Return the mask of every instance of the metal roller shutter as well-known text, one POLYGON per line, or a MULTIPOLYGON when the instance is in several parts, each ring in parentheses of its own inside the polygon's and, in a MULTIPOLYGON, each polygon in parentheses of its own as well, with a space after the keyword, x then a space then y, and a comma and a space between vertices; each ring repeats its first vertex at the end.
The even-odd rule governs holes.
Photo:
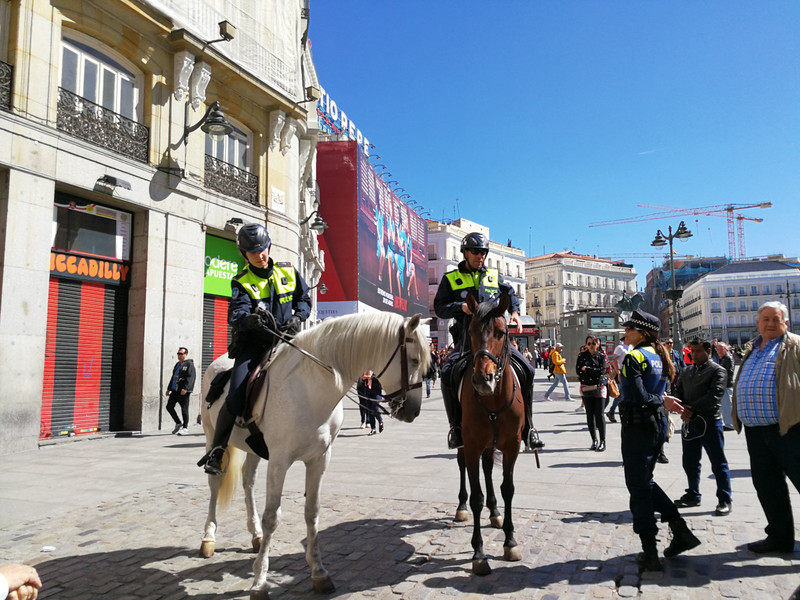
POLYGON ((121 425, 124 380, 125 322, 126 289, 97 283, 51 277, 48 310, 48 317, 40 439, 110 430, 112 413, 117 426, 121 425))
POLYGON ((203 311, 203 336, 202 359, 202 373, 218 357, 226 353, 230 339, 230 329, 227 322, 227 315, 230 298, 206 294, 204 298, 203 311))

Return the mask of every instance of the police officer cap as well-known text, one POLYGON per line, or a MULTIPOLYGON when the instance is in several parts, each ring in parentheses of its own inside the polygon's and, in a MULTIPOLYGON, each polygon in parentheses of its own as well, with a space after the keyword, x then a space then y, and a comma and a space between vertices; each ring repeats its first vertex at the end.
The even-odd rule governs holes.
POLYGON ((241 252, 260 252, 271 247, 271 239, 266 229, 263 225, 254 223, 248 223, 240 228, 237 235, 237 246, 241 252))
POLYGON ((646 331, 658 332, 660 330, 661 322, 659 318, 649 313, 643 311, 635 310, 628 321, 624 322, 622 326, 625 328, 646 331))
POLYGON ((488 251, 489 249, 489 244, 487 239, 483 234, 476 232, 468 233, 462 240, 461 245, 461 251, 462 253, 467 250, 478 250, 482 249, 488 251))

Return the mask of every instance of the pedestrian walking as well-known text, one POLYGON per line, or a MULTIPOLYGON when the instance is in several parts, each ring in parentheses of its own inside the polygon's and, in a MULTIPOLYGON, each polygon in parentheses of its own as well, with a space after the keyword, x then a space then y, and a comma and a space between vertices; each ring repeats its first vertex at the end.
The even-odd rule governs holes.
POLYGON ((549 358, 553 368, 552 372, 555 379, 545 394, 545 400, 550 400, 550 395, 560 382, 563 388, 566 401, 572 401, 568 387, 566 376, 565 360, 562 356, 563 345, 557 342, 554 348, 550 353, 549 358))
POLYGON ((658 338, 661 323, 658 318, 638 309, 624 325, 626 342, 634 347, 624 358, 621 373, 623 400, 620 404, 620 415, 622 423, 622 456, 626 486, 629 492, 634 532, 640 536, 643 551, 636 559, 644 571, 659 571, 663 569, 657 550, 656 537, 658 530, 655 512, 660 513, 662 521, 668 522, 673 535, 671 542, 664 551, 664 556, 671 557, 697 546, 701 543, 690 530, 674 504, 653 478, 657 457, 668 435, 668 411, 680 414, 682 410, 681 404, 664 394, 667 382, 674 376, 674 368, 658 338))
POLYGON ((175 423, 172 433, 180 435, 188 435, 188 426, 190 407, 190 400, 196 378, 196 370, 192 359, 188 359, 188 348, 180 347, 177 352, 178 361, 175 365, 166 392, 168 399, 166 409, 175 423), (175 409, 177 403, 181 408, 181 418, 179 418, 175 409))
POLYGON ((728 462, 724 452, 723 424, 720 409, 728 376, 724 368, 710 359, 711 342, 695 339, 690 342, 693 364, 686 367, 678 378, 673 394, 680 402, 684 410, 682 416, 682 465, 688 481, 688 486, 684 495, 674 502, 679 508, 699 506, 701 499, 700 486, 701 466, 701 455, 703 448, 709 460, 715 477, 718 503, 715 512, 718 517, 730 514, 732 506, 731 480, 728 462))
POLYGON ((750 461, 750 469, 754 487, 767 520, 766 539, 748 544, 748 550, 758 554, 773 552, 792 552, 794 548, 795 530, 787 479, 800 491, 800 376, 800 336, 787 331, 788 309, 781 302, 766 302, 758 310, 756 320, 759 335, 748 345, 736 378, 733 396, 733 424, 739 434, 744 429, 750 461))
POLYGON ((721 405, 721 413, 724 431, 733 431, 732 410, 732 398, 734 378, 734 361, 730 346, 724 342, 717 342, 717 350, 719 357, 718 364, 726 370, 727 378, 725 389, 721 405))
POLYGON ((590 447, 592 451, 603 452, 606 448, 606 430, 603 412, 606 395, 606 372, 607 366, 605 354, 601 351, 599 338, 590 335, 585 339, 586 350, 577 356, 576 371, 580 381, 580 393, 586 413, 587 424, 592 442, 590 447))
POLYGON ((359 399, 359 403, 364 406, 366 410, 367 420, 370 430, 369 435, 376 435, 376 420, 379 427, 379 432, 383 432, 384 428, 383 420, 379 407, 379 403, 382 393, 380 382, 374 375, 372 371, 366 371, 357 384, 357 392, 359 399))

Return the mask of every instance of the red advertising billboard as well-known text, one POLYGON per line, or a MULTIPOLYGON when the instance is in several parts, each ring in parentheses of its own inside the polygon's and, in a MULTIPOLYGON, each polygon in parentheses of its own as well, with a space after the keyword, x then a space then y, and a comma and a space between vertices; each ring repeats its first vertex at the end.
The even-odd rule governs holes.
POLYGON ((324 297, 319 297, 318 314, 322 317, 360 311, 368 307, 410 315, 415 313, 428 314, 427 271, 427 228, 425 220, 398 198, 372 168, 367 157, 356 142, 320 142, 317 159, 317 181, 320 189, 321 211, 330 228, 318 239, 325 254, 326 269, 322 279, 329 291, 324 297))

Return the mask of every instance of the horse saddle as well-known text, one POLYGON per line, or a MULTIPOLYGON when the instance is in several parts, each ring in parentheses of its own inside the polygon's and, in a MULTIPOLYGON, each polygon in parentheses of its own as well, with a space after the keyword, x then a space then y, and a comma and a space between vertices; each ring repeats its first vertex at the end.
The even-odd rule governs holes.
MULTIPOLYGON (((260 363, 251 371, 246 385, 245 404, 242 414, 236 420, 236 426, 247 428, 250 434, 246 440, 251 449, 260 457, 268 461, 269 455, 268 448, 264 439, 263 434, 256 423, 256 417, 263 414, 266 404, 267 393, 261 393, 268 384, 267 369, 260 363)), ((232 370, 230 369, 217 374, 210 385, 206 400, 209 406, 221 397, 225 387, 229 382, 232 370)))

